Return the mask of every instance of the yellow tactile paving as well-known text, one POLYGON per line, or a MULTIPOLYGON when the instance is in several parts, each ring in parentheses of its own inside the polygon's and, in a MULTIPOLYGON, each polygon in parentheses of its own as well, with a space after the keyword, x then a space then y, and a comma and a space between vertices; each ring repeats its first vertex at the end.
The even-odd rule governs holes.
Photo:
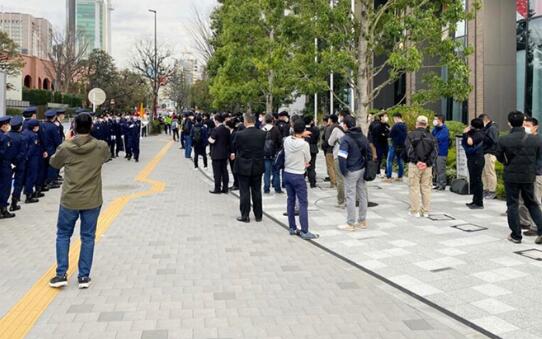
MULTIPOLYGON (((52 265, 36 282, 26 294, 25 296, 18 301, 0 321, 0 339, 16 339, 25 337, 48 306, 61 291, 48 287, 48 281, 56 273, 56 265, 52 265)), ((128 202, 138 198, 163 192, 166 186, 164 182, 153 180, 148 178, 172 146, 174 142, 168 142, 154 158, 140 171, 134 180, 152 185, 148 190, 134 193, 129 195, 119 197, 109 204, 101 214, 98 222, 96 236, 97 242, 113 222, 120 214, 128 202)), ((80 248, 80 240, 72 242, 70 249, 70 262, 73 263, 77 262, 80 248)), ((77 265, 70 265, 68 276, 71 277, 76 270, 77 265)))

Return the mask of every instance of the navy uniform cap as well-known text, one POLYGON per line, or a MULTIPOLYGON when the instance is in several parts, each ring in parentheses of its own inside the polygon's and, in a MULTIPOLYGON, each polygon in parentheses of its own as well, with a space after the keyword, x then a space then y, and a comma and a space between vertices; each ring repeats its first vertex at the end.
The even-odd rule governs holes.
POLYGON ((23 121, 22 117, 18 116, 16 116, 11 119, 10 123, 12 127, 17 127, 22 125, 23 121))
POLYGON ((37 113, 37 108, 32 106, 27 108, 23 111, 23 116, 27 118, 30 118, 32 115, 37 113))
POLYGON ((66 113, 66 110, 62 108, 61 109, 57 109, 56 112, 57 115, 64 114, 66 113))
POLYGON ((4 116, 0 117, 0 125, 2 125, 6 124, 10 122, 11 118, 10 116, 4 116))
POLYGON ((31 129, 35 128, 35 127, 39 126, 39 121, 36 119, 30 119, 27 124, 28 128, 31 129))
POLYGON ((49 110, 45 112, 45 117, 48 118, 52 118, 56 116, 57 114, 56 110, 49 110))

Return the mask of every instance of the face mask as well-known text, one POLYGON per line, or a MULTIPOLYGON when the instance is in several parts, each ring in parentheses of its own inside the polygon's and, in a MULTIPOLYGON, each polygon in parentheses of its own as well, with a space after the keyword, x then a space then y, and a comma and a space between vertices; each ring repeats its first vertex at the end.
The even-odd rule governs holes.
POLYGON ((530 127, 526 127, 524 128, 526 133, 528 134, 532 134, 532 129, 530 127))
POLYGON ((387 123, 388 122, 388 118, 383 118, 382 121, 383 123, 387 123))
POLYGON ((433 124, 436 128, 439 124, 437 120, 434 120, 433 123, 433 124))

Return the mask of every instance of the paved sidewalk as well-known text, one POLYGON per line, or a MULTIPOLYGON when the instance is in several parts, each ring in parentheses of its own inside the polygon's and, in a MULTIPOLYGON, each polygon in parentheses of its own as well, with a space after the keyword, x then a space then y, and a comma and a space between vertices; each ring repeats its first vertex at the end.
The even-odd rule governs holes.
MULTIPOLYGON (((237 223, 238 201, 232 196, 208 194, 209 180, 193 171, 191 163, 182 158, 181 151, 173 147, 149 178, 166 182, 165 192, 131 201, 97 244, 93 273, 94 283, 89 290, 78 290, 72 277, 69 287, 59 293, 40 318, 30 333, 28 338, 307 338, 483 338, 480 334, 384 284, 327 253, 296 237, 291 237, 273 221, 265 217, 263 223, 246 225, 237 223)), ((13 251, 1 260, 10 258, 20 264, 20 270, 28 270, 20 280, 22 291, 53 262, 54 250, 53 242, 54 229, 50 219, 43 229, 27 226, 24 231, 5 227, 0 230, 3 242, 9 232, 21 232, 20 237, 32 238, 40 251, 26 253, 11 245, 2 254, 13 251)), ((164 145, 163 138, 148 138, 141 167, 164 145)), ((134 165, 119 161, 118 167, 106 167, 106 187, 113 184, 111 180, 134 165)), ((13 300, 1 299, 4 311, 18 300, 15 296, 13 300)), ((11 284, 10 273, 0 276, 0 285, 11 284)), ((105 189, 109 196, 125 194, 111 188, 105 189)), ((113 185, 131 185, 120 180, 113 185)))
MULTIPOLYGON (((447 192, 434 192, 432 220, 408 217, 408 186, 404 183, 385 184, 379 179, 369 185, 369 200, 378 203, 377 207, 369 209, 369 229, 354 233, 337 230, 337 226, 346 222, 345 210, 336 207, 335 190, 329 189, 329 183, 323 183, 325 167, 324 158, 320 153, 317 166, 319 188, 309 190, 309 213, 311 229, 321 236, 317 243, 393 284, 430 302, 486 330, 496 336, 507 338, 542 338, 542 324, 540 320, 542 291, 539 286, 542 279, 542 246, 534 245, 534 238, 524 238, 524 244, 513 245, 505 239, 509 233, 506 220, 502 215, 506 209, 505 203, 497 200, 486 202, 486 210, 471 212, 464 204, 471 198, 447 192), (523 254, 534 258, 520 255, 519 251, 528 251, 523 254)), ((287 217, 283 216, 286 206, 286 195, 264 195, 264 211, 283 224, 287 224, 287 217)), ((212 175, 210 168, 205 171, 208 176, 212 175)))

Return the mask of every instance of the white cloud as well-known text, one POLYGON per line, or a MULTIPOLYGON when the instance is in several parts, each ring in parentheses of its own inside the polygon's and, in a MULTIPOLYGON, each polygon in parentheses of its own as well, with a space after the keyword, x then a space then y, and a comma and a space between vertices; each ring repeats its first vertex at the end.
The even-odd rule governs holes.
MULTIPOLYGON (((128 67, 133 54, 134 44, 140 39, 153 39, 154 33, 154 24, 153 13, 147 12, 149 8, 156 9, 158 13, 158 39, 160 44, 174 51, 177 56, 185 52, 194 52, 194 46, 189 27, 194 24, 194 9, 197 8, 203 15, 208 15, 216 4, 216 0, 127 0, 113 0, 113 5, 115 9, 112 14, 112 53, 119 67, 128 67)), ((66 14, 66 0, 2 0, 0 11, 22 12, 49 19, 56 30, 63 31, 65 26, 66 14)))

